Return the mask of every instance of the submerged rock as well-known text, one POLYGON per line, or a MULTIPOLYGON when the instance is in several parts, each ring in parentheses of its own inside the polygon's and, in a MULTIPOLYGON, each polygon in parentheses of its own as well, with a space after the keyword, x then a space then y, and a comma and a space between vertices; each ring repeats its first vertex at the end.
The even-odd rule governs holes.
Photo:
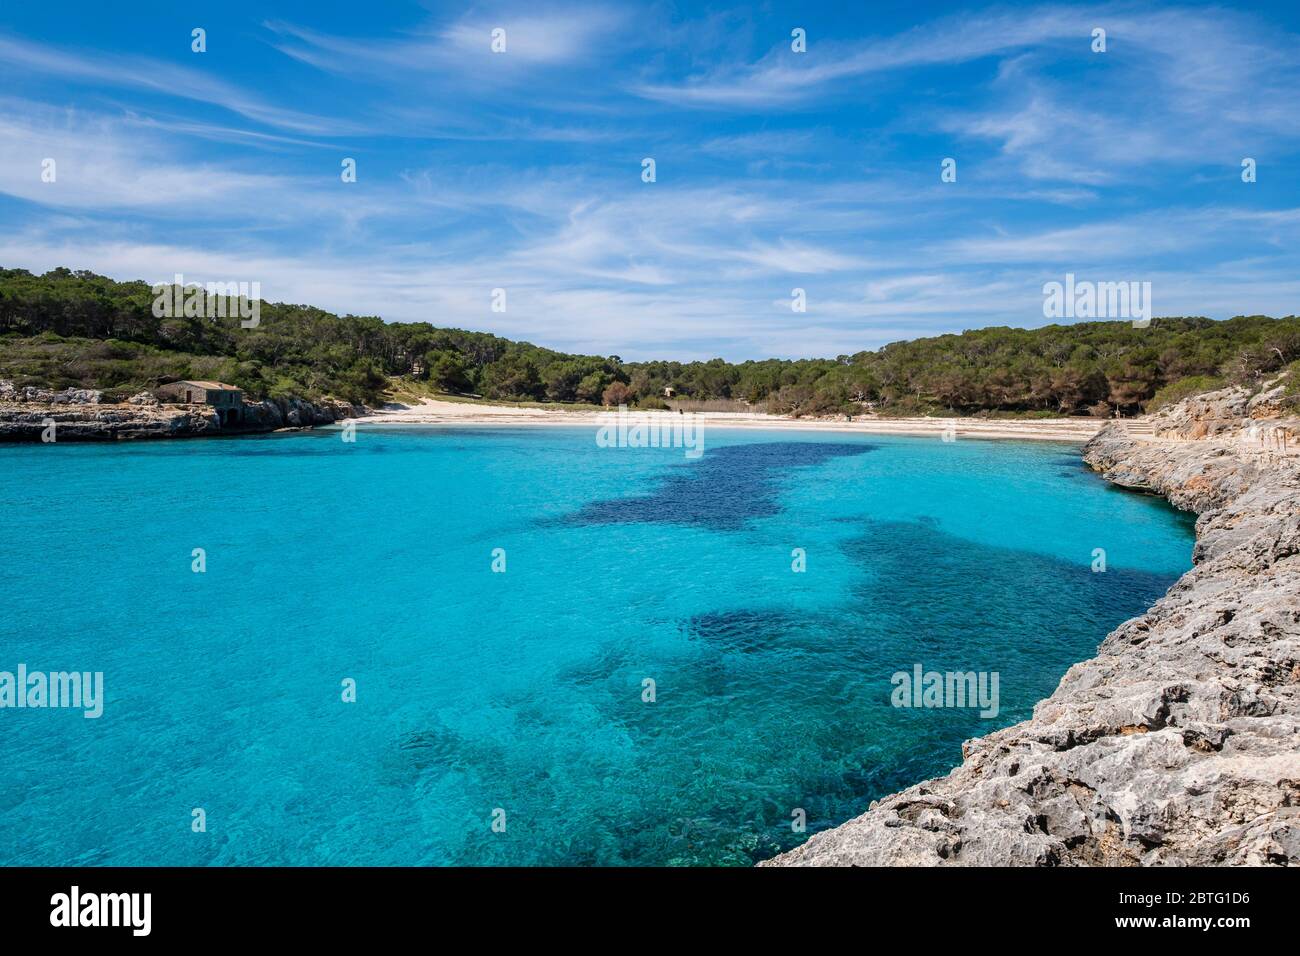
MULTIPOLYGON (((1183 401, 1156 417, 1156 433, 1185 440, 1131 438, 1123 424, 1111 424, 1084 447, 1084 461, 1118 485, 1165 496, 1177 507, 1199 513, 1193 567, 1145 614, 1126 622, 1105 638, 1096 657, 1075 665, 1025 722, 963 744, 963 763, 950 773, 874 802, 867 813, 761 865, 1284 865, 1300 863, 1300 459, 1258 439, 1258 417, 1276 398, 1252 403, 1245 389, 1227 389, 1183 401)), ((1280 434, 1296 434, 1296 420, 1271 423, 1280 434)))

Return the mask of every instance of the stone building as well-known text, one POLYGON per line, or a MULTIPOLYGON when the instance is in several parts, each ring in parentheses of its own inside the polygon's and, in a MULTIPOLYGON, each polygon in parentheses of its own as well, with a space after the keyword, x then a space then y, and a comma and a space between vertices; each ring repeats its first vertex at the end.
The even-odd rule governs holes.
POLYGON ((163 402, 175 404, 205 404, 213 407, 217 414, 222 425, 238 424, 242 421, 243 411, 243 402, 242 391, 234 386, 214 381, 195 381, 185 380, 165 385, 155 390, 155 395, 163 402))

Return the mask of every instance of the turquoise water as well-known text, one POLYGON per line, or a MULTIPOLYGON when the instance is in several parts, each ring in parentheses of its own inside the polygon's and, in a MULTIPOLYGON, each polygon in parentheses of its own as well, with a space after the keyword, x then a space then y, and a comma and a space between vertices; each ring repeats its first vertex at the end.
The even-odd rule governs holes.
POLYGON ((98 721, 69 710, 0 710, 0 864, 748 864, 805 840, 790 827, 793 809, 805 810, 809 834, 859 814, 872 799, 956 765, 962 740, 1019 721, 1114 625, 1146 608, 1190 564, 1192 525, 1161 502, 1117 490, 1085 471, 1074 446, 710 430, 703 458, 690 462, 680 450, 596 448, 592 429, 360 429, 352 445, 330 431, 207 441, 0 447, 0 564, 4 578, 0 669, 103 671, 106 703, 98 721), (919 663, 930 669, 999 672, 1000 714, 986 721, 973 709, 892 708, 890 675, 919 663), (205 809, 207 832, 191 832, 192 808, 205 809), (1106 549, 1107 573, 1091 572, 1094 548, 1106 549), (206 549, 206 573, 191 571, 193 548, 206 549), (356 680, 356 702, 342 702, 343 679, 356 680), (495 548, 505 549, 506 573, 492 573, 495 548), (805 550, 806 572, 791 571, 794 548, 805 550), (644 679, 654 680, 655 701, 642 701, 644 679), (491 828, 496 808, 504 810, 505 832, 491 828))

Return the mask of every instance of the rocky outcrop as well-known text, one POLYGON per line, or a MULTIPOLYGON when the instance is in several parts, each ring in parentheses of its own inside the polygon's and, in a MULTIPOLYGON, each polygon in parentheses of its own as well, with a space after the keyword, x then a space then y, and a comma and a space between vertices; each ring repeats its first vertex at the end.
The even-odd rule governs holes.
POLYGON ((313 403, 298 399, 276 399, 244 404, 244 430, 273 430, 281 428, 302 428, 330 424, 348 418, 359 417, 367 413, 365 407, 334 400, 325 400, 313 403))
POLYGON ((221 434, 222 430, 215 411, 197 406, 167 406, 147 407, 125 404, 103 404, 80 408, 38 403, 13 405, 0 404, 0 441, 85 441, 127 439, 184 437, 221 434))
MULTIPOLYGON (((763 865, 1282 865, 1300 862, 1300 459, 1258 440, 1250 397, 1244 390, 1227 390, 1179 402, 1157 425, 1157 434, 1195 435, 1195 440, 1137 439, 1113 423, 1085 446, 1083 458, 1106 478, 1124 487, 1166 496, 1176 506, 1199 513, 1193 567, 1147 613, 1124 623, 1104 639, 1096 657, 1071 667, 1054 693, 1035 707, 1031 720, 963 744, 963 763, 950 773, 875 802, 866 813, 763 865)), ((1293 431, 1295 420, 1271 422, 1269 426, 1293 431)))
POLYGON ((9 403, 40 403, 60 405, 69 404, 74 405, 97 404, 101 402, 103 393, 97 390, 68 388, 60 391, 56 391, 34 387, 17 387, 7 381, 0 381, 0 402, 9 403))
POLYGON ((17 389, 7 382, 0 382, 0 441, 82 441, 189 437, 266 432, 287 428, 307 428, 365 415, 366 408, 331 399, 313 403, 297 399, 279 399, 244 403, 239 423, 223 425, 216 411, 207 405, 162 404, 146 391, 119 403, 104 403, 100 392, 70 389, 60 392, 29 388, 17 389))
POLYGON ((1238 443, 1244 443, 1284 450, 1300 436, 1300 420, 1282 417, 1285 386, 1272 382, 1254 394, 1239 385, 1194 396, 1162 409, 1150 418, 1155 437, 1194 440, 1208 438, 1229 438, 1238 443))

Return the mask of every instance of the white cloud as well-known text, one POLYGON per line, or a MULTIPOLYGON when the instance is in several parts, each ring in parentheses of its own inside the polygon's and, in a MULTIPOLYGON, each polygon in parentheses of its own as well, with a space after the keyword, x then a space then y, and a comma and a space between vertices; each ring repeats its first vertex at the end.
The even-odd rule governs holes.
POLYGON ((284 194, 287 183, 283 177, 236 171, 212 162, 184 163, 155 158, 168 155, 151 136, 127 132, 120 122, 71 110, 57 111, 11 100, 0 100, 0 192, 45 205, 82 212, 120 208, 146 209, 177 216, 192 215, 205 205, 222 217, 261 208, 275 196, 284 194), (55 181, 42 181, 43 161, 54 160, 55 181))
POLYGON ((75 53, 27 40, 19 40, 0 35, 0 63, 24 72, 51 75, 72 82, 138 90, 212 104, 261 123, 299 133, 322 135, 356 132, 358 127, 349 123, 324 119, 274 105, 235 86, 198 71, 153 59, 115 55, 75 53))
POLYGON ((265 25, 285 39, 276 44, 281 51, 315 67, 333 72, 409 78, 414 74, 436 74, 443 80, 448 73, 472 68, 475 72, 460 79, 487 85, 528 67, 555 67, 603 59, 620 40, 629 17, 616 7, 574 6, 542 11, 519 8, 491 13, 472 11, 452 22, 427 22, 417 31, 398 37, 357 38, 334 36, 280 21, 270 21, 265 25), (505 53, 492 52, 493 30, 505 30, 505 53))
POLYGON ((1068 37, 1087 37, 1092 19, 1072 10, 1051 9, 1001 14, 962 14, 888 38, 874 39, 855 44, 810 35, 808 54, 794 54, 785 41, 757 63, 718 69, 682 83, 642 83, 631 87, 636 94, 685 106, 714 106, 756 108, 792 105, 824 93, 832 85, 871 74, 939 64, 958 64, 1068 37))

